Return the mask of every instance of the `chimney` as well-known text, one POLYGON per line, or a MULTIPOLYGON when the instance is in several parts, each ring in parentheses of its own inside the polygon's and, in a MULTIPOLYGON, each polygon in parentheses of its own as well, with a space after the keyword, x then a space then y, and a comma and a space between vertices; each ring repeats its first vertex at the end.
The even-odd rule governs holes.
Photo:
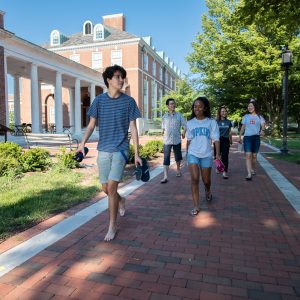
POLYGON ((125 31, 125 18, 123 14, 124 13, 119 14, 109 15, 103 16, 103 25, 106 26, 112 27, 122 31, 125 31))
POLYGON ((4 18, 5 12, 4 12, 0 10, 0 29, 4 29, 4 18))

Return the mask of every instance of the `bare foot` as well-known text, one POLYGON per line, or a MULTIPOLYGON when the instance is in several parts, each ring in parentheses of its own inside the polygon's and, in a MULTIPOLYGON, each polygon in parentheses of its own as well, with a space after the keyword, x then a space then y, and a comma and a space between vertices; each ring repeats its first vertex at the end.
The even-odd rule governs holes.
POLYGON ((125 208, 125 204, 126 198, 122 197, 120 201, 119 202, 119 213, 121 217, 122 215, 122 218, 125 214, 126 209, 125 208))
POLYGON ((104 241, 110 241, 114 239, 116 235, 117 231, 116 227, 109 227, 108 231, 104 239, 104 241))

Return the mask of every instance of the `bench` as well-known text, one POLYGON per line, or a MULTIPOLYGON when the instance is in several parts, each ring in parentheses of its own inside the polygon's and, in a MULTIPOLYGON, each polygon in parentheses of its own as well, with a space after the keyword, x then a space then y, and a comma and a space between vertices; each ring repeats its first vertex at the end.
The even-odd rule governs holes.
POLYGON ((25 135, 26 141, 28 148, 29 149, 34 147, 47 148, 59 149, 62 146, 68 147, 70 150, 79 148, 78 147, 78 141, 77 139, 73 139, 71 133, 67 130, 65 130, 63 134, 47 133, 24 133, 25 135))
POLYGON ((163 134, 163 130, 161 129, 149 129, 148 131, 148 135, 162 135, 163 134))

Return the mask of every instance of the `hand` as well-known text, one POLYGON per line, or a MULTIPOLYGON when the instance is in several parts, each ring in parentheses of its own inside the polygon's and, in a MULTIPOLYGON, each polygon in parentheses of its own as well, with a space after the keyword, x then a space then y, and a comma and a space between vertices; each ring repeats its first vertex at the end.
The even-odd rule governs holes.
POLYGON ((185 133, 182 133, 182 139, 186 138, 185 137, 185 133))
POLYGON ((215 158, 215 160, 221 160, 221 158, 220 154, 217 154, 215 158))
POLYGON ((265 134, 264 130, 261 130, 260 132, 260 136, 264 136, 265 134))
POLYGON ((76 153, 81 152, 84 154, 84 145, 82 145, 80 144, 76 151, 76 153))
POLYGON ((135 165, 138 166, 138 165, 142 166, 143 162, 142 164, 142 159, 139 157, 141 156, 135 155, 135 165))
POLYGON ((242 141, 241 137, 240 136, 238 139, 238 143, 240 143, 241 145, 242 141))

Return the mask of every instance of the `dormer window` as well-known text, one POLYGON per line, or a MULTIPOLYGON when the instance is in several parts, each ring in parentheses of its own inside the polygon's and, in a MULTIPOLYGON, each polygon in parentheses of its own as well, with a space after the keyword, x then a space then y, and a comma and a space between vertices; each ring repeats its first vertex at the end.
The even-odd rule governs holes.
POLYGON ((83 28, 83 35, 87 35, 92 34, 93 26, 91 21, 86 21, 85 23, 84 21, 83 28))
POLYGON ((51 46, 61 45, 60 44, 60 35, 59 31, 55 30, 54 29, 51 33, 50 39, 51 41, 51 46))
POLYGON ((94 28, 94 40, 103 40, 104 38, 104 29, 102 24, 97 24, 94 28))

